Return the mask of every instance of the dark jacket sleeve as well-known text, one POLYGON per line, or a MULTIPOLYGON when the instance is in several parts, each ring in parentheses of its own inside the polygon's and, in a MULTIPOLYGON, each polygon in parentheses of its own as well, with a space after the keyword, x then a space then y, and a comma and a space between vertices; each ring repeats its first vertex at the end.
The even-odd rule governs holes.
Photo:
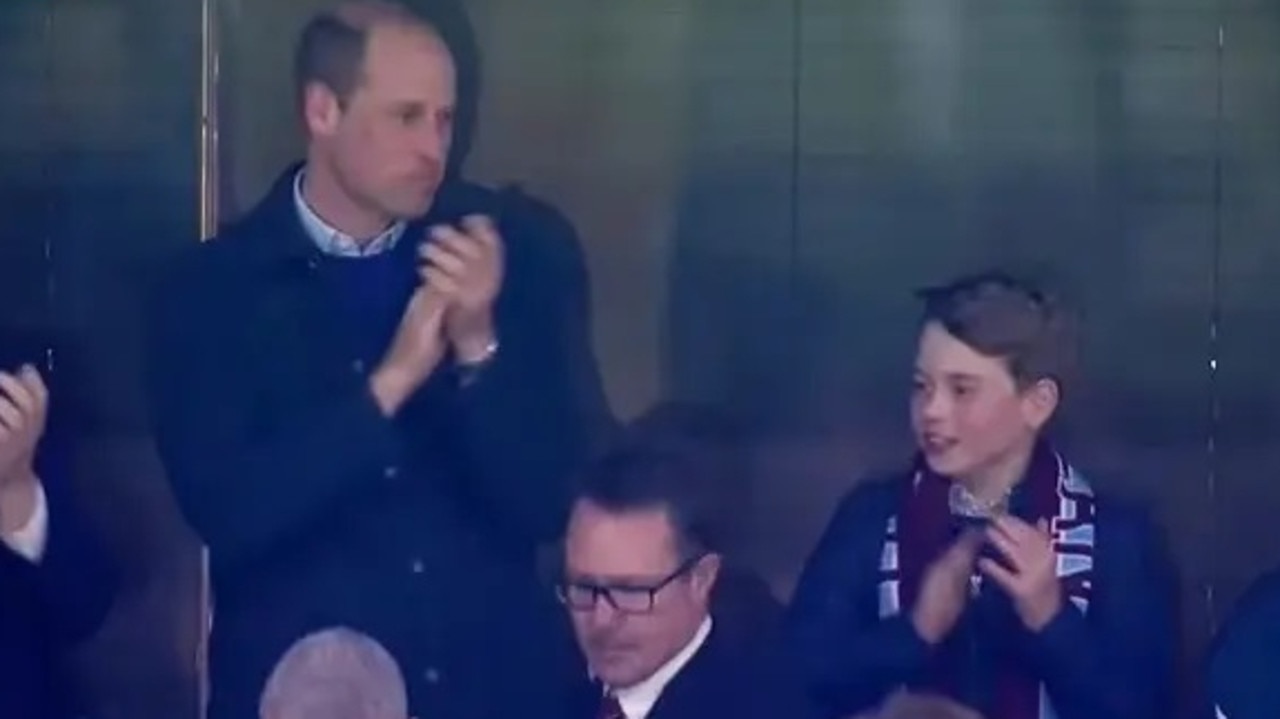
POLYGON ((568 507, 568 480, 575 469, 611 430, 613 422, 591 346, 589 283, 577 236, 569 222, 556 211, 517 192, 503 192, 500 227, 508 243, 507 276, 498 312, 500 350, 495 359, 461 395, 469 463, 474 467, 481 498, 520 535, 540 542, 555 538, 562 529, 568 507))
POLYGON ((220 255, 231 248, 205 246, 178 266, 155 298, 149 369, 154 427, 158 448, 181 511, 209 548, 216 567, 231 567, 273 550, 278 544, 322 522, 348 497, 368 487, 370 478, 397 464, 402 454, 393 424, 380 413, 365 381, 353 372, 349 385, 338 389, 323 402, 265 432, 253 426, 253 389, 244 385, 248 373, 246 341, 234 322, 252 313, 237 310, 243 284, 220 255))
POLYGON ((39 473, 46 500, 48 523, 44 552, 37 564, 38 583, 49 618, 53 641, 66 648, 88 638, 99 628, 113 604, 116 592, 118 576, 113 563, 93 528, 78 510, 71 489, 65 461, 60 459, 42 463, 39 473))
POLYGON ((1155 719, 1164 715, 1171 689, 1177 625, 1173 599, 1176 591, 1171 566, 1152 525, 1145 515, 1112 505, 1099 510, 1095 582, 1096 592, 1087 616, 1068 603, 1041 632, 1031 637, 1032 658, 1039 666, 1051 700, 1061 719, 1155 719))
POLYGON ((1280 666, 1280 571, 1274 570, 1253 583, 1232 609, 1214 641, 1209 655, 1208 670, 1209 703, 1229 719, 1271 719, 1280 705, 1280 683, 1277 679, 1277 671, 1280 666))
POLYGON ((803 570, 789 610, 787 622, 788 641, 814 695, 833 716, 852 714, 872 709, 898 686, 908 682, 924 668, 929 650, 904 613, 884 619, 879 618, 879 563, 894 492, 892 483, 874 483, 858 488, 842 502, 803 570))

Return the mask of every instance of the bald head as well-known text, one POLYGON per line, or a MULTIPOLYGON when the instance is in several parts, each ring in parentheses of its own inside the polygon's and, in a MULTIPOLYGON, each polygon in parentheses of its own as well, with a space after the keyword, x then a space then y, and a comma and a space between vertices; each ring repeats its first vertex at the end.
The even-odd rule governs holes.
POLYGON ((396 662, 380 644, 367 636, 346 628, 333 628, 311 634, 296 642, 277 664, 268 681, 260 702, 260 719, 406 719, 408 714, 405 682, 396 662))
POLYGON ((879 710, 865 715, 860 715, 855 719, 984 719, 978 713, 947 698, 934 695, 921 695, 900 691, 889 698, 879 710))

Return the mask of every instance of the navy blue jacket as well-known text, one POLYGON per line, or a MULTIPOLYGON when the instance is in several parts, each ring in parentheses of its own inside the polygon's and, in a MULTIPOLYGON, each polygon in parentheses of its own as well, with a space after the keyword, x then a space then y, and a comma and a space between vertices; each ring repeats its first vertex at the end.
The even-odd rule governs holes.
POLYGON ((1257 580, 1235 606, 1216 638, 1210 656, 1209 691, 1211 701, 1227 719, 1269 719, 1280 713, 1280 569, 1269 573, 1257 580))
MULTIPOLYGON (((1003 593, 991 588, 994 613, 1003 617, 1000 641, 1011 643, 1040 674, 1060 719, 1158 719, 1167 707, 1175 652, 1174 586, 1169 565, 1149 521, 1140 513, 1100 497, 1097 503, 1093 593, 1087 617, 1069 604, 1038 634, 1027 632, 1012 615, 1012 609, 1003 593)), ((931 651, 904 614, 885 619, 879 618, 879 568, 887 522, 903 494, 904 478, 861 485, 845 498, 806 565, 789 609, 786 632, 811 688, 834 717, 873 709, 899 686, 912 687, 924 679, 931 651)), ((967 611, 952 636, 959 634, 973 614, 967 611)))
POLYGON ((462 388, 450 368, 440 368, 392 421, 381 416, 367 387, 367 374, 378 358, 363 358, 356 326, 344 321, 339 294, 318 269, 325 263, 298 220, 291 187, 297 167, 286 170, 264 201, 243 219, 182 258, 155 303, 151 375, 158 445, 180 508, 210 549, 214 598, 211 718, 254 716, 264 679, 292 640, 333 623, 353 626, 386 644, 405 670, 414 714, 462 719, 511 716, 515 707, 542 712, 556 683, 547 673, 567 662, 571 646, 552 594, 538 583, 533 563, 536 545, 558 535, 567 512, 567 475, 587 451, 592 423, 607 416, 588 342, 586 276, 574 233, 561 215, 521 194, 452 183, 441 190, 430 216, 410 225, 401 243, 402 275, 414 273, 416 244, 429 225, 480 211, 495 217, 506 243, 507 274, 495 316, 502 349, 477 381, 462 388))
POLYGON ((112 605, 116 580, 111 564, 96 535, 77 513, 65 472, 48 461, 39 470, 47 500, 49 523, 45 552, 38 563, 30 562, 0 542, 0 715, 7 719, 64 719, 80 708, 62 667, 68 650, 90 636, 99 626, 112 605))

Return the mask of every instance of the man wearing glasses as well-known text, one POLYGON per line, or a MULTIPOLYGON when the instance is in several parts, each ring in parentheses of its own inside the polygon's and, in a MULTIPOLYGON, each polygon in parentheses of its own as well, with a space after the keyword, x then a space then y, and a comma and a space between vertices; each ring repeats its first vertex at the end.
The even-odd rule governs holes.
POLYGON ((736 719, 799 719, 813 715, 798 681, 793 682, 765 636, 737 636, 716 628, 708 603, 722 563, 709 499, 716 494, 698 468, 703 466, 694 447, 656 447, 634 442, 597 460, 585 473, 576 496, 565 539, 564 574, 557 591, 568 611, 593 682, 579 717, 605 719, 678 719, 682 717, 732 716, 736 719))

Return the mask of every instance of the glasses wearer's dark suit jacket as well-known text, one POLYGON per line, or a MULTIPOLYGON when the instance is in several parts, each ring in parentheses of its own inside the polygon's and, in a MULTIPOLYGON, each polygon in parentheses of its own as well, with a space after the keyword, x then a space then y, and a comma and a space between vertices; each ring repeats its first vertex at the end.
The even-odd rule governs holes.
MULTIPOLYGON (((786 661, 779 645, 763 633, 741 634, 736 630, 729 632, 716 623, 700 648, 666 685, 645 719, 705 719, 722 717, 736 719, 819 719, 817 708, 809 699, 798 677, 786 661)), ((596 719, 602 694, 599 684, 583 682, 578 691, 578 706, 571 719, 596 719)))

